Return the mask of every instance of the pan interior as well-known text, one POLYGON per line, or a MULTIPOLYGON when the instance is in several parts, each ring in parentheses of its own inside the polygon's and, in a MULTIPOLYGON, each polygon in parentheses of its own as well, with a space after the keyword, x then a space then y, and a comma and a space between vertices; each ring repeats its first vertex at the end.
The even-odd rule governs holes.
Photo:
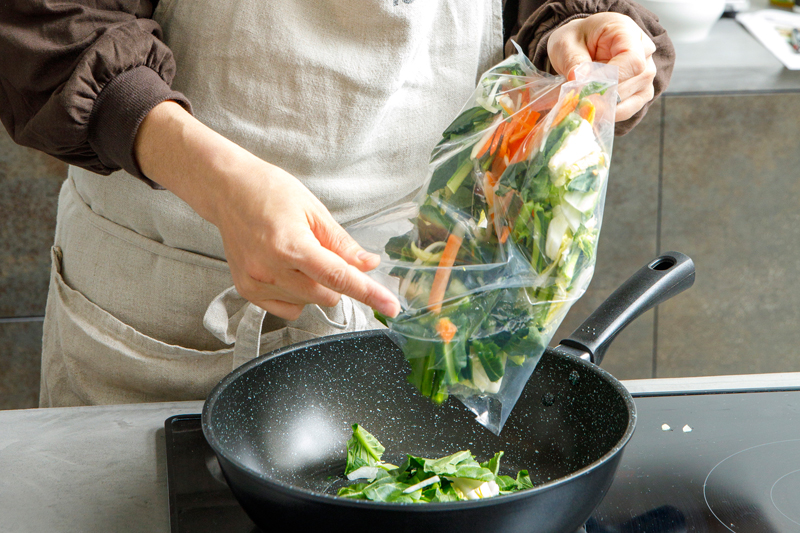
POLYGON ((546 351, 512 412, 500 436, 496 436, 475 421, 472 413, 453 397, 439 407, 420 395, 406 379, 407 367, 402 353, 386 335, 377 333, 340 336, 285 352, 272 358, 255 361, 220 384, 207 401, 205 417, 206 435, 215 451, 258 478, 264 478, 318 493, 335 494, 338 488, 348 483, 342 476, 352 424, 358 423, 375 435, 386 448, 384 459, 399 465, 407 454, 426 457, 440 457, 468 448, 481 462, 489 459, 496 451, 504 451, 501 473, 515 475, 519 469, 528 469, 534 483, 544 483, 567 476, 590 465, 621 444, 630 422, 629 404, 612 383, 613 378, 591 365, 546 351))

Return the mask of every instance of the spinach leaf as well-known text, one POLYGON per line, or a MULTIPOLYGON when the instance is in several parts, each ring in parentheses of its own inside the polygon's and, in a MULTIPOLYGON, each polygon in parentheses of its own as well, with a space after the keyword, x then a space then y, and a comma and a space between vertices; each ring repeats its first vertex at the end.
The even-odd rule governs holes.
POLYGON ((517 476, 516 481, 517 489, 520 490, 528 489, 533 487, 533 484, 530 478, 529 474, 527 470, 520 470, 517 476))
POLYGON ((501 357, 502 351, 498 345, 492 342, 483 343, 476 340, 471 343, 471 350, 477 355, 486 374, 490 381, 495 382, 504 376, 504 361, 501 357))
POLYGON ((611 85, 605 82, 594 81, 586 84, 582 89, 579 96, 581 99, 586 97, 592 94, 598 94, 603 95, 611 85))
MULTIPOLYGON (((373 481, 368 483, 358 482, 339 489, 338 496, 353 499, 367 500, 379 502, 414 503, 449 502, 513 492, 532 487, 527 471, 521 470, 515 479, 506 475, 500 475, 500 462, 503 455, 502 450, 485 462, 479 463, 469 450, 463 450, 442 458, 432 459, 408 455, 401 466, 387 470, 385 464, 373 481)), ((380 456, 385 451, 378 441, 357 424, 353 426, 353 436, 348 442, 348 465, 350 461, 350 450, 363 445, 362 440, 367 440, 375 454, 367 453, 368 457, 375 461, 375 455, 380 456)))
POLYGON ((375 437, 357 424, 352 425, 353 432, 352 436, 347 443, 347 459, 345 471, 345 475, 349 474, 358 469, 365 466, 374 466, 380 461, 385 449, 375 437))
POLYGON ((590 167, 580 174, 574 177, 567 185, 567 189, 572 191, 583 192, 596 191, 600 184, 600 180, 598 180, 598 176, 602 169, 599 164, 590 167))
POLYGON ((455 135, 462 135, 472 133, 480 130, 490 123, 495 115, 483 107, 477 106, 466 110, 457 117, 445 130, 441 136, 445 139, 449 139, 455 135))
POLYGON ((427 193, 431 194, 436 191, 443 189, 454 176, 458 174, 465 176, 474 166, 470 157, 471 152, 471 148, 466 148, 450 156, 435 169, 431 177, 427 193))
POLYGON ((404 234, 390 238, 385 246, 385 250, 387 254, 391 259, 409 261, 414 261, 416 258, 411 250, 410 245, 413 241, 415 243, 417 239, 416 231, 412 230, 404 234))
POLYGON ((498 476, 499 470, 500 461, 505 452, 501 451, 495 454, 490 460, 481 464, 482 467, 487 469, 491 471, 495 476, 498 476))

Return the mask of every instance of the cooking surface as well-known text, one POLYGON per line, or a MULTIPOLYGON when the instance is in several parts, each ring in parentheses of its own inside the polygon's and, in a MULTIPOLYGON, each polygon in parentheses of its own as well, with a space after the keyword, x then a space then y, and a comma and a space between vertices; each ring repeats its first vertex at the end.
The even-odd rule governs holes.
MULTIPOLYGON (((676 531, 709 532, 800 532, 800 515, 796 506, 800 498, 800 391, 787 392, 760 392, 635 398, 640 418, 609 493, 593 516, 599 524, 614 531, 613 526, 631 517, 664 507, 679 511, 685 521, 685 528, 676 531)), ((663 529, 646 529, 655 532, 663 529)))
MULTIPOLYGON (((800 532, 800 402, 800 391, 635 397, 639 417, 634 435, 626 448, 618 472, 607 496, 586 525, 587 533, 745 532, 757 533, 800 532)), ((202 434, 199 415, 186 415, 167 419, 166 432, 171 528, 172 533, 200 533, 208 531, 258 532, 235 501, 224 483, 216 461, 202 434)))

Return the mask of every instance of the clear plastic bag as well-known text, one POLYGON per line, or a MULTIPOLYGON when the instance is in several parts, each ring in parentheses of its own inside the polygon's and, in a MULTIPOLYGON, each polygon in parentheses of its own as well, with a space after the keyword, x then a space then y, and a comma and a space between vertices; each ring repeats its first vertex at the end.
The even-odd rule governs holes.
POLYGON ((432 152, 428 181, 414 201, 394 207, 347 228, 351 235, 367 250, 380 254, 383 262, 369 274, 395 293, 401 302, 402 313, 386 322, 410 364, 409 382, 438 404, 453 394, 475 413, 479 422, 497 435, 571 304, 583 294, 593 274, 613 139, 618 69, 594 62, 579 66, 574 82, 538 71, 521 52, 485 72, 472 96, 432 152))

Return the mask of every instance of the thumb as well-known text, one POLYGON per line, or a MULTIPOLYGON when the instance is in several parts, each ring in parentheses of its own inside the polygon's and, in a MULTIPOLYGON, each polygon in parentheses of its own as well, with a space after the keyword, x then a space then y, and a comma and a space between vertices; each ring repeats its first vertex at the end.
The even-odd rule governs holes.
POLYGON ((547 47, 551 65, 555 71, 571 80, 574 79, 574 69, 580 64, 592 61, 592 57, 588 49, 583 32, 579 30, 579 20, 571 22, 555 31, 548 40, 547 47))

